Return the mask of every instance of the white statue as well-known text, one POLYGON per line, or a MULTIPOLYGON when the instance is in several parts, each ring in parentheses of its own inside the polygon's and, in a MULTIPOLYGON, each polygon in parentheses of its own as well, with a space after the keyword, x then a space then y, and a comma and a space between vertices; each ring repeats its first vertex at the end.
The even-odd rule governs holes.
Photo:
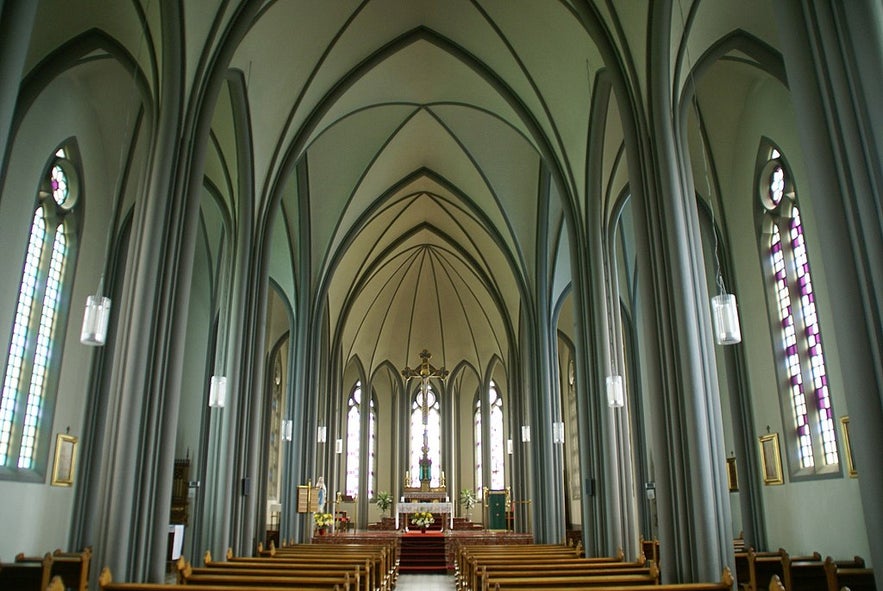
POLYGON ((317 492, 317 504, 318 512, 324 513, 324 510, 326 502, 326 486, 324 482, 324 477, 320 476, 317 480, 316 486, 317 492))

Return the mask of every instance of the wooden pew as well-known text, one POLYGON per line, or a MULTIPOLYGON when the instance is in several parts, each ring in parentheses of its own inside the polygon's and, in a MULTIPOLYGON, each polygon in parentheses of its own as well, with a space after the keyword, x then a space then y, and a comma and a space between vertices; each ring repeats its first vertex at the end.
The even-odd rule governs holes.
POLYGON ((24 560, 17 562, 0 564, 0 589, 14 589, 18 591, 43 591, 49 586, 54 558, 51 553, 47 553, 41 558, 30 560, 24 560))
POLYGON ((610 562, 621 561, 624 556, 620 550, 618 557, 583 558, 581 546, 575 547, 556 544, 529 544, 525 545, 512 545, 490 546, 480 545, 470 546, 464 545, 459 548, 455 561, 455 573, 457 582, 460 587, 466 589, 476 589, 479 585, 478 569, 481 565, 518 563, 523 564, 537 560, 550 565, 565 561, 578 559, 590 562, 610 562))
POLYGON ((824 564, 826 574, 827 588, 830 591, 840 591, 843 587, 847 587, 851 591, 876 591, 876 585, 873 570, 868 568, 860 567, 841 566, 835 561, 831 557, 827 557, 824 564))
POLYGON ((636 562, 622 562, 621 556, 613 557, 579 558, 569 555, 555 552, 553 548, 547 548, 540 552, 529 552, 530 544, 515 553, 505 554, 479 552, 475 555, 470 555, 466 561, 466 569, 461 580, 461 587, 465 589, 482 589, 481 572, 491 571, 495 574, 512 570, 522 570, 536 564, 541 569, 553 569, 562 572, 576 568, 576 572, 592 569, 618 569, 621 574, 641 572, 643 568, 643 574, 647 574, 649 568, 642 554, 636 562))
POLYGON ((780 582, 787 591, 817 591, 821 589, 825 589, 827 584, 824 563, 818 553, 808 556, 792 558, 788 553, 783 551, 782 557, 783 565, 783 576, 780 582))
MULTIPOLYGON (((491 570, 486 566, 482 566, 480 590, 487 591, 502 580, 509 580, 508 586, 514 586, 513 579, 530 581, 540 579, 545 582, 553 579, 557 582, 566 579, 575 584, 580 583, 589 586, 595 586, 615 584, 642 585, 657 585, 659 578, 659 570, 653 563, 648 566, 638 567, 618 567, 606 568, 602 565, 586 565, 563 568, 558 565, 550 566, 539 564, 513 566, 491 570)), ((520 586, 532 586, 532 583, 516 583, 520 586)))
MULTIPOLYGON (((78 591, 86 591, 88 587, 89 572, 92 555, 91 546, 80 552, 65 552, 57 548, 52 555, 53 559, 50 577, 59 577, 65 588, 74 589, 78 591)), ((41 557, 29 557, 20 552, 15 558, 16 563, 41 562, 41 557)))
POLYGON ((640 540, 640 545, 642 553, 647 561, 651 561, 659 567, 660 565, 660 548, 658 539, 646 540, 641 535, 640 540))
POLYGON ((205 568, 194 567, 182 557, 176 563, 179 584, 210 583, 213 577, 258 577, 282 579, 298 576, 306 576, 339 577, 347 574, 350 578, 349 583, 354 591, 372 591, 369 574, 370 560, 342 559, 329 558, 323 561, 310 561, 286 563, 271 561, 266 563, 244 562, 209 563, 205 568))
POLYGON ((271 568, 293 568, 298 566, 313 569, 318 567, 331 568, 343 559, 349 562, 358 562, 364 569, 361 587, 366 590, 389 589, 394 585, 395 567, 387 567, 389 560, 386 546, 362 545, 336 545, 319 548, 313 545, 296 553, 277 553, 271 557, 237 557, 232 555, 232 549, 228 549, 226 562, 216 562, 212 560, 210 552, 206 552, 204 559, 206 567, 227 569, 248 567, 271 568), (329 556, 329 549, 333 549, 334 553, 329 556))
MULTIPOLYGON (((581 548, 556 544, 542 545, 530 545, 474 546, 464 546, 459 549, 455 564, 455 573, 457 580, 461 587, 469 589, 477 588, 479 584, 478 569, 483 564, 508 564, 515 562, 522 564, 535 560, 542 560, 545 564, 550 564, 579 559, 591 561, 598 559, 583 559, 581 548)), ((599 559, 605 562, 608 559, 599 559)))
POLYGON ((748 560, 748 551, 742 552, 735 552, 734 556, 735 562, 736 578, 737 586, 740 591, 749 591, 750 587, 750 568, 748 560))
POLYGON ((748 568, 749 572, 748 587, 748 591, 762 591, 768 588, 772 576, 775 575, 782 581, 784 577, 783 563, 782 559, 785 551, 781 549, 775 552, 756 552, 752 547, 747 552, 748 558, 748 568))
MULTIPOLYGON (((636 588, 651 591, 730 591, 734 581, 729 569, 725 567, 720 582, 708 582, 676 584, 662 584, 636 588)), ((547 581, 539 579, 532 581, 531 589, 535 589, 539 591, 578 591, 583 589, 593 591, 635 591, 636 587, 628 585, 613 585, 601 586, 568 583, 562 584, 554 578, 547 581)), ((518 586, 511 586, 497 582, 491 591, 506 591, 515 590, 520 591, 528 587, 518 586)))
POLYGON ((618 587, 657 586, 659 573, 655 565, 650 567, 638 573, 628 574, 618 574, 615 570, 601 569, 586 569, 577 574, 570 571, 564 572, 557 571, 553 568, 542 571, 527 572, 515 570, 509 571, 501 571, 491 574, 482 571, 480 591, 489 591, 499 589, 543 589, 547 586, 579 588, 612 587, 618 587))
MULTIPOLYGON (((182 585, 178 584, 125 582, 113 582, 110 570, 105 566, 99 575, 99 586, 102 591, 267 591, 268 586, 240 585, 231 586, 227 585, 205 584, 182 585)), ((322 584, 316 585, 304 584, 289 585, 274 585, 270 587, 276 591, 345 591, 338 585, 330 585, 322 584)))
POLYGON ((276 549, 271 546, 274 558, 280 558, 288 560, 292 558, 302 558, 318 556, 327 557, 329 553, 338 556, 354 557, 359 554, 370 553, 373 564, 372 574, 375 579, 373 588, 381 587, 388 590, 394 586, 398 571, 397 555, 398 551, 398 539, 384 542, 366 544, 362 543, 332 544, 290 544, 283 548, 276 549))
POLYGON ((221 571, 204 574, 192 574, 187 568, 183 574, 184 584, 188 588, 192 586, 240 587, 244 586, 255 587, 296 587, 309 586, 328 589, 336 588, 342 591, 357 591, 354 587, 354 578, 349 572, 325 571, 315 568, 308 570, 294 570, 290 572, 274 573, 258 570, 252 573, 240 574, 231 574, 221 571))

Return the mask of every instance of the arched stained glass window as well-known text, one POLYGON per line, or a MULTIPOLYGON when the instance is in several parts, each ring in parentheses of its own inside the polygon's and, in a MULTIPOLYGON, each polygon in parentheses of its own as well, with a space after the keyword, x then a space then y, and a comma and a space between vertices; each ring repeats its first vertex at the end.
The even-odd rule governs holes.
POLYGON ((764 209, 765 244, 762 244, 769 270, 768 283, 772 308, 775 312, 774 333, 776 346, 776 365, 781 373, 793 423, 792 441, 796 450, 797 475, 815 473, 827 466, 836 467, 839 462, 835 436, 836 432, 809 261, 794 183, 781 153, 776 148, 766 148, 759 183, 759 196, 764 209))
POLYGON ((411 478, 411 486, 419 486, 420 462, 423 454, 422 450, 424 442, 424 426, 426 430, 427 454, 431 462, 431 477, 430 486, 435 487, 439 486, 439 479, 441 467, 441 416, 439 399, 430 385, 428 385, 425 398, 422 388, 418 388, 416 393, 412 400, 410 423, 409 452, 409 467, 411 478), (424 404, 425 408, 426 420, 424 424, 424 404))
POLYGON ((54 357, 60 354, 58 330, 64 291, 68 288, 65 280, 75 250, 78 189, 76 170, 65 149, 59 149, 54 155, 40 184, 27 242, 0 399, 0 472, 5 475, 34 472, 41 476, 45 473, 46 438, 43 427, 47 401, 54 394, 51 389, 61 363, 54 357))
POLYGON ((361 422, 361 383, 357 382, 348 400, 347 422, 346 473, 346 494, 354 497, 358 494, 359 482, 360 456, 361 422))
POLYGON ((370 401, 369 418, 368 429, 369 427, 369 445, 367 461, 368 465, 368 498, 373 498, 376 488, 376 461, 377 439, 377 412, 375 402, 372 396, 370 401))
POLYGON ((502 490, 505 486, 504 464, 505 453, 502 398, 495 383, 491 381, 488 394, 490 415, 490 489, 495 490, 502 490))
MULTIPOLYGON (((487 399, 489 418, 488 422, 489 432, 488 453, 490 478, 488 485, 491 490, 500 490, 505 487, 505 447, 503 409, 502 397, 499 392, 495 383, 491 381, 489 386, 487 399)), ((475 454, 474 458, 476 466, 475 473, 477 491, 482 489, 484 480, 483 469, 483 453, 482 414, 480 400, 476 400, 474 411, 475 454)))
POLYGON ((358 496, 360 487, 361 465, 367 466, 367 482, 369 499, 373 496, 376 485, 375 461, 376 451, 377 414, 373 397, 369 397, 367 423, 367 447, 364 458, 362 452, 362 428, 363 392, 360 380, 355 385, 348 399, 346 421, 346 494, 353 497, 358 496))
POLYGON ((480 398, 476 397, 474 408, 474 433, 475 451, 474 455, 475 469, 475 487, 478 492, 479 499, 482 497, 483 485, 482 428, 482 422, 481 403, 480 398))

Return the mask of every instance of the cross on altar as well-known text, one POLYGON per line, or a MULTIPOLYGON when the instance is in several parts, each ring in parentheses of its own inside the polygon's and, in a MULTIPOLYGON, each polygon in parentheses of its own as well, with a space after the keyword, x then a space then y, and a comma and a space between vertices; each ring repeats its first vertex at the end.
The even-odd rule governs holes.
POLYGON ((449 373, 444 367, 436 368, 429 361, 432 356, 425 348, 420 354, 421 362, 419 366, 413 369, 407 366, 401 371, 401 375, 407 380, 420 377, 422 398, 421 405, 421 411, 423 427, 423 434, 422 457, 419 463, 419 479, 422 488, 428 487, 431 480, 431 461, 428 455, 429 451, 428 442, 428 416, 429 382, 430 378, 436 378, 444 380, 449 373))

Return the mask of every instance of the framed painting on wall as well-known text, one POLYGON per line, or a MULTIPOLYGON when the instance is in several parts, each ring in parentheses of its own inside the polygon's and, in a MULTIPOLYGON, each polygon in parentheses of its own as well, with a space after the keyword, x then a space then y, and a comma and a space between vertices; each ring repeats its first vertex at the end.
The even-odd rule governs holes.
POLYGON ((851 447, 851 441, 849 431, 849 416, 845 416, 840 418, 843 440, 843 451, 845 458, 845 463, 848 475, 852 478, 857 478, 858 474, 855 463, 851 447))
POLYGON ((71 435, 59 433, 56 439, 56 443, 55 454, 52 471, 51 486, 57 486, 68 487, 72 486, 74 477, 76 454, 77 438, 71 435))
POLYGON ((778 433, 771 433, 759 437, 761 452, 761 460, 763 480, 765 485, 780 485, 784 483, 779 445, 778 433))
POLYGON ((736 457, 730 457, 726 459, 727 467, 727 474, 728 488, 729 492, 739 492, 738 482, 736 464, 736 457))

